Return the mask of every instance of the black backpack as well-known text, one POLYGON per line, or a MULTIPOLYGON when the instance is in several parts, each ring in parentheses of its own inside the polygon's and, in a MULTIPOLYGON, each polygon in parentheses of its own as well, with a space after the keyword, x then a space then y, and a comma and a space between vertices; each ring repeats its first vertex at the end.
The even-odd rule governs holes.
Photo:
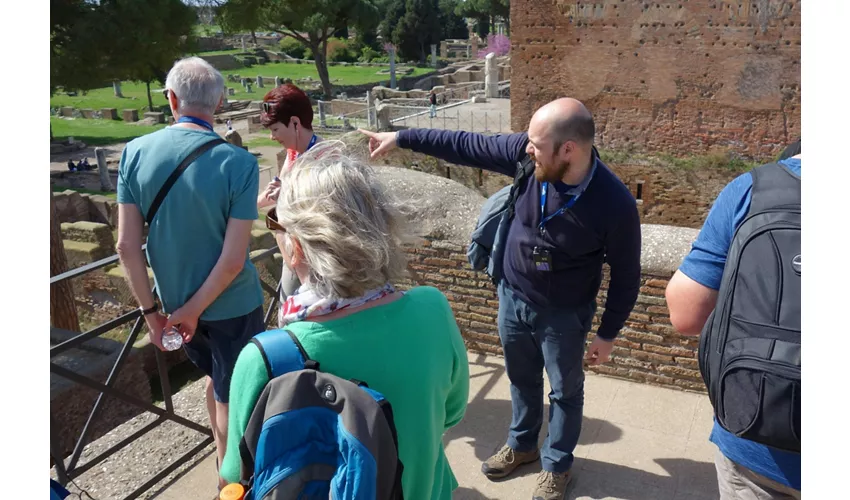
POLYGON ((790 452, 800 452, 801 390, 801 179, 780 164, 771 163, 752 170, 753 183, 751 208, 732 239, 719 291, 717 303, 702 332, 699 350, 699 364, 718 423, 726 430, 739 437, 790 452))

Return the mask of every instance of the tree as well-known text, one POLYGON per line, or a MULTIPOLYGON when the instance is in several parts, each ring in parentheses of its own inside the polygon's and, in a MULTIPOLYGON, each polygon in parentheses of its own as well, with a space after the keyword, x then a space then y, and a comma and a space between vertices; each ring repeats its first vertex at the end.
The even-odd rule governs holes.
POLYGON ((86 0, 51 0, 51 86, 54 91, 58 87, 85 90, 102 86, 113 79, 141 81, 148 84, 148 101, 151 108, 150 83, 155 80, 162 80, 176 59, 191 49, 193 26, 197 19, 194 9, 179 0, 101 0, 97 2, 86 0))
POLYGON ((150 88, 152 82, 157 81, 164 84, 167 73, 176 60, 193 49, 192 28, 198 18, 194 9, 179 0, 113 0, 101 2, 112 39, 109 64, 121 79, 144 82, 146 84, 149 109, 154 110, 150 88), (122 36, 121 33, 132 33, 132 36, 122 36))
MULTIPOLYGON (((52 326, 63 329, 76 332, 80 331, 79 321, 77 313, 72 284, 68 279, 50 286, 50 318, 52 326)), ((67 271, 67 261, 63 245, 60 225, 53 195, 51 191, 50 212, 50 277, 55 276, 67 271)))
POLYGON ((85 0, 50 0, 51 28, 50 81, 52 94, 60 87, 70 90, 85 90, 98 87, 104 82, 104 77, 108 72, 106 67, 108 48, 105 37, 100 29, 98 6, 85 0))
POLYGON ((442 27, 441 40, 446 39, 467 39, 469 33, 465 19, 456 12, 458 3, 460 3, 460 0, 439 0, 440 18, 440 26, 442 27))
POLYGON ((241 29, 256 29, 273 32, 296 39, 312 51, 317 71, 326 97, 332 98, 332 88, 327 67, 327 53, 328 41, 341 25, 352 25, 358 30, 374 29, 379 17, 374 0, 228 0, 219 10, 219 22, 232 28, 237 27, 241 29))
POLYGON ((509 32, 510 30, 510 0, 466 0, 458 3, 456 11, 459 15, 470 18, 475 18, 478 23, 478 34, 483 38, 487 36, 495 18, 501 18, 505 23, 509 32))
POLYGON ((424 64, 431 45, 439 43, 442 33, 442 27, 440 23, 441 13, 438 0, 398 0, 389 4, 385 21, 382 27, 382 35, 385 41, 390 41, 397 47, 400 57, 404 60, 418 60, 420 64, 424 64))

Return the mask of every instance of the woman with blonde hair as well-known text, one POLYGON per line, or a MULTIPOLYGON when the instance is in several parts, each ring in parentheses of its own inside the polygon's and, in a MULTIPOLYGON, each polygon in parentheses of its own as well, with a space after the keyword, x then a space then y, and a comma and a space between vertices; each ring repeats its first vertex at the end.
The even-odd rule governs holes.
MULTIPOLYGON (((404 466, 402 481, 405 499, 450 499, 457 483, 445 455, 442 443, 443 433, 462 419, 467 405, 469 378, 466 350, 448 300, 437 288, 422 286, 403 292, 393 286, 406 275, 406 257, 401 245, 406 224, 396 204, 376 178, 370 166, 346 156, 340 142, 324 142, 300 157, 291 170, 282 173, 281 188, 275 208, 267 216, 267 226, 273 231, 285 265, 297 275, 303 284, 280 306, 280 325, 293 333, 311 359, 317 360, 323 370, 345 379, 363 380, 386 397, 392 406, 398 437, 399 456, 404 466)), ((258 398, 270 378, 261 352, 252 342, 241 351, 232 377, 228 451, 220 475, 229 482, 239 482, 242 465, 238 447, 258 398)))

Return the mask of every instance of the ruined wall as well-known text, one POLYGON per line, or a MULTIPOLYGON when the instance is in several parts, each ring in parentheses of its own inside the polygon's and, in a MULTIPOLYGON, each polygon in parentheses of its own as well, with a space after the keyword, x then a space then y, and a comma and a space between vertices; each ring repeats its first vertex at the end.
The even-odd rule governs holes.
MULTIPOLYGON (((705 388, 699 372, 697 357, 698 338, 679 335, 671 325, 664 295, 667 283, 697 234, 696 230, 672 227, 644 225, 641 286, 637 304, 617 339, 609 363, 596 367, 588 367, 590 371, 638 381, 704 392, 705 388)), ((486 275, 472 270, 467 263, 465 243, 438 238, 430 238, 422 244, 408 250, 411 267, 418 275, 402 289, 417 284, 437 287, 447 296, 468 349, 495 354, 502 354, 497 328, 498 300, 496 291, 486 275)), ((598 299, 598 310, 586 342, 592 341, 603 312, 608 284, 607 265, 598 299)))
MULTIPOLYGON (((691 168, 666 166, 658 164, 618 163, 611 162, 607 165, 627 186, 638 201, 638 208, 642 223, 677 226, 697 229, 701 227, 714 201, 722 188, 742 172, 728 168, 718 167, 691 168)), ((402 165, 407 168, 450 179, 488 197, 513 181, 510 177, 474 168, 454 165, 434 158, 407 150, 395 150, 388 157, 375 160, 375 165, 402 165)))
POLYGON ((534 110, 554 98, 570 95, 584 102, 595 116, 599 145, 617 149, 629 147, 680 154, 705 151, 714 146, 728 148, 761 160, 774 155, 800 135, 800 0, 700 0, 650 1, 599 0, 592 2, 561 0, 516 0, 511 3, 512 45, 512 130, 524 130, 534 110))

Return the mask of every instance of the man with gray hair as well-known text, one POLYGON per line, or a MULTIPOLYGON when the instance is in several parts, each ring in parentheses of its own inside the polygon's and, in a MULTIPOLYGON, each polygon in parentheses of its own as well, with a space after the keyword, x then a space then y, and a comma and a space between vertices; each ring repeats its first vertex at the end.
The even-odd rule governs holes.
POLYGON ((258 216, 256 201, 259 184, 258 161, 245 150, 226 143, 215 133, 211 124, 223 98, 224 81, 221 74, 203 59, 192 57, 177 62, 167 76, 165 94, 176 121, 174 125, 131 141, 122 152, 117 187, 119 210, 118 253, 128 280, 148 327, 151 342, 164 351, 162 336, 174 327, 179 331, 188 357, 207 374, 207 404, 220 463, 225 453, 230 379, 238 354, 252 336, 264 330, 262 307, 263 298, 257 271, 248 258, 251 226, 258 216), (161 305, 157 304, 150 288, 142 249, 144 224, 150 225, 146 250, 161 305))

